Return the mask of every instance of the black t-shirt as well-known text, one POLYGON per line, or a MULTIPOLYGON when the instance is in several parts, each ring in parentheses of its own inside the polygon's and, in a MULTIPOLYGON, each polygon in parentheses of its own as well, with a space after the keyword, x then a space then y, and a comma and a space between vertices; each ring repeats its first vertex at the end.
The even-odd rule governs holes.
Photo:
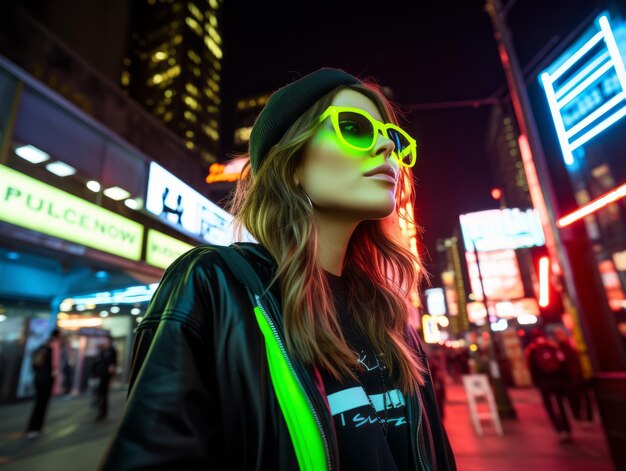
POLYGON ((365 369, 356 373, 359 381, 348 379, 339 382, 323 370, 322 375, 336 431, 342 471, 351 470, 401 470, 414 469, 409 443, 409 430, 407 425, 405 401, 402 392, 397 388, 389 373, 371 347, 366 337, 357 331, 348 314, 345 282, 342 278, 326 272, 344 335, 349 344, 359 355, 359 361, 365 369), (378 419, 387 422, 387 435, 384 434, 378 419))

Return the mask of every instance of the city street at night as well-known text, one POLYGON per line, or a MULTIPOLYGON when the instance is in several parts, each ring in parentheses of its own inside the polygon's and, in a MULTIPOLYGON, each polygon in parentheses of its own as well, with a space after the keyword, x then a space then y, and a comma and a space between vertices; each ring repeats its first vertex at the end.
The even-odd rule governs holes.
POLYGON ((247 2, 231 0, 15 0, 0 5, 0 470, 127 471, 143 470, 366 471, 625 471, 626 467, 626 4, 625 0, 450 0, 435 2, 247 2))

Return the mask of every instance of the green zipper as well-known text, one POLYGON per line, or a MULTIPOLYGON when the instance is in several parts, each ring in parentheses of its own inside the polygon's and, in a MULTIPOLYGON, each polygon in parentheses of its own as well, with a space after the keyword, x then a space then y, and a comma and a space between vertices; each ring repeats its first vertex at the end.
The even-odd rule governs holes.
POLYGON ((257 321, 265 340, 266 350, 272 383, 289 431, 296 455, 300 470, 305 471, 330 471, 331 467, 327 450, 327 442, 315 411, 298 378, 273 323, 263 309, 258 296, 255 296, 257 303, 254 310, 257 321))

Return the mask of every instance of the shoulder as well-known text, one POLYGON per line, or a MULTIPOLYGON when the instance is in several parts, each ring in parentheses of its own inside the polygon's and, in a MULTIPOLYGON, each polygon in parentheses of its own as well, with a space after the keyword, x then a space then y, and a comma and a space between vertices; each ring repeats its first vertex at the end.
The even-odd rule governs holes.
POLYGON ((171 264, 166 271, 164 276, 169 273, 174 272, 178 274, 193 271, 205 272, 226 267, 227 265, 222 255, 225 251, 235 249, 241 255, 258 271, 271 270, 274 262, 267 250, 260 245, 255 243, 235 243, 230 246, 210 245, 201 245, 193 248, 182 255, 171 264))

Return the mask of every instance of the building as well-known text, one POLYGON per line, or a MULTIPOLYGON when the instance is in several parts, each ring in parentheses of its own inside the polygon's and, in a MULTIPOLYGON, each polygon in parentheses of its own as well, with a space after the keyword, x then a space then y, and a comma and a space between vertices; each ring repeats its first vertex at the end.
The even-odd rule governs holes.
POLYGON ((239 99, 236 104, 236 108, 234 113, 233 134, 233 148, 236 153, 242 154, 247 152, 251 131, 257 117, 267 102, 271 94, 267 93, 239 99))
POLYGON ((134 331, 166 267, 179 255, 199 243, 228 244, 231 240, 228 225, 230 216, 206 197, 205 170, 183 141, 39 22, 22 10, 13 14, 0 31, 0 177, 0 315, 0 404, 29 397, 34 393, 30 355, 55 325, 61 328, 67 343, 59 356, 69 368, 63 373, 64 385, 56 384, 55 393, 61 393, 68 384, 76 394, 85 389, 90 364, 102 335, 111 334, 119 354, 120 370, 115 380, 123 382, 128 378, 130 354, 134 331))
POLYGON ((187 148, 198 156, 205 167, 217 161, 220 151, 220 111, 222 91, 221 76, 223 52, 222 36, 220 29, 222 0, 194 1, 149 0, 140 2, 131 2, 130 25, 130 38, 127 56, 123 59, 124 69, 121 75, 121 83, 129 95, 160 120, 184 141, 187 148))
POLYGON ((527 181, 517 139, 519 135, 513 114, 510 110, 510 103, 491 106, 485 142, 485 147, 491 161, 494 178, 498 187, 502 191, 501 206, 506 207, 526 209, 532 207, 527 181))

